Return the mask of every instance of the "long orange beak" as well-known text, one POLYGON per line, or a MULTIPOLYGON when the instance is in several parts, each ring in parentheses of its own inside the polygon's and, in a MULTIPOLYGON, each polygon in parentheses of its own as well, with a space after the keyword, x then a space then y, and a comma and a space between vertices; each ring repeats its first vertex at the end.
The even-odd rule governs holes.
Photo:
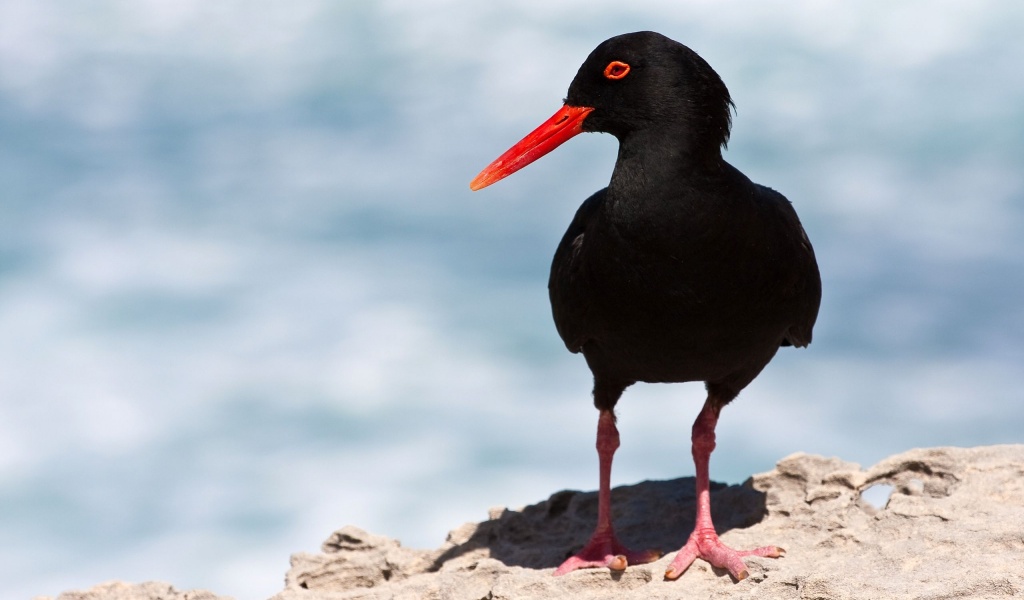
POLYGON ((565 105, 550 118, 499 157, 479 173, 470 184, 470 189, 476 191, 501 180, 545 155, 569 139, 582 132, 582 125, 585 118, 594 109, 590 107, 577 107, 565 105))

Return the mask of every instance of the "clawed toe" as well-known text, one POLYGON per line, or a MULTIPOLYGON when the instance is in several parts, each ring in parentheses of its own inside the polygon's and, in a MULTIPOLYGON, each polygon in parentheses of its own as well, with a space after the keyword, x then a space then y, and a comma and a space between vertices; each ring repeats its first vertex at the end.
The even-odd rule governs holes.
POLYGON ((742 558, 746 556, 757 556, 771 558, 778 558, 785 554, 785 550, 776 546, 768 546, 746 551, 737 551, 723 544, 713 530, 704 530, 699 532, 695 531, 685 545, 677 554, 665 573, 665 579, 674 580, 681 576, 697 558, 701 558, 713 566, 727 570, 736 581, 742 581, 750 575, 742 558))
POLYGON ((583 568, 600 568, 604 567, 616 572, 624 571, 630 564, 642 564, 651 562, 661 557, 663 553, 652 550, 637 552, 630 550, 617 541, 613 535, 599 535, 595 535, 582 550, 562 563, 555 571, 554 575, 559 576, 583 568))

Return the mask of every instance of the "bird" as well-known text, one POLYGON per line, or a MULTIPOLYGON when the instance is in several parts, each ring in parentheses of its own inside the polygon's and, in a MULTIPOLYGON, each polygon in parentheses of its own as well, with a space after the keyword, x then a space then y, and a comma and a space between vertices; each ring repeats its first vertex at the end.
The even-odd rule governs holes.
POLYGON ((711 519, 709 461, 716 444, 715 430, 721 411, 763 370, 781 347, 808 347, 821 302, 821 278, 812 245, 790 201, 777 191, 754 182, 722 158, 731 132, 734 103, 721 77, 694 50, 659 33, 644 31, 615 36, 599 44, 587 57, 569 87, 561 109, 480 172, 469 185, 474 192, 505 178, 582 132, 606 132, 618 138, 618 153, 609 183, 582 203, 555 251, 548 284, 552 312, 557 331, 569 351, 582 354, 593 375, 593 402, 599 412, 596 445, 599 461, 598 519, 594 532, 583 548, 555 569, 558 576, 583 568, 608 568, 614 571, 659 559, 660 551, 627 549, 618 539, 612 523, 610 477, 613 456, 620 443, 614 408, 625 390, 635 383, 703 382, 708 395, 691 429, 697 504, 695 527, 665 571, 666 580, 678 579, 697 558, 727 571, 737 582, 749 576, 744 556, 779 558, 786 551, 771 545, 749 550, 736 550, 722 543, 711 519))

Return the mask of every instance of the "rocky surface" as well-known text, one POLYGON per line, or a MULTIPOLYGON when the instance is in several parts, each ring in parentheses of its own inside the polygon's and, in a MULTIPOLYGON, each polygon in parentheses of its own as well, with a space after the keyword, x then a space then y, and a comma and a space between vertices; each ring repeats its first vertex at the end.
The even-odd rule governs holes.
MULTIPOLYGON (((656 548, 668 552, 659 562, 629 567, 623 574, 591 569, 553 578, 552 569, 585 542, 596 518, 596 494, 563 491, 538 504, 519 510, 493 509, 488 520, 456 528, 442 547, 431 552, 404 548, 396 541, 348 526, 334 533, 323 545, 321 554, 295 553, 285 587, 273 600, 360 600, 423 599, 454 600, 567 598, 571 599, 754 598, 793 599, 1006 598, 1024 594, 1024 445, 913 450, 890 458, 866 470, 838 459, 797 453, 782 460, 773 471, 755 476, 740 486, 713 486, 714 518, 725 543, 741 549, 773 543, 788 550, 781 559, 747 558, 750 578, 737 583, 728 574, 698 560, 677 582, 663 581, 662 573, 692 528, 695 504, 692 478, 645 483, 617 488, 613 491, 616 524, 623 541, 637 548, 656 548), (862 499, 862 492, 877 485, 891 486, 891 495, 881 509, 862 499)), ((58 600, 169 599, 211 600, 217 597, 203 592, 175 592, 166 585, 159 593, 117 591, 62 594, 58 600)))
MULTIPOLYGON (((218 596, 211 592, 201 590, 179 591, 169 584, 160 582, 148 582, 140 584, 133 584, 117 581, 113 581, 97 585, 88 590, 67 592, 58 595, 58 600, 232 600, 228 597, 218 596)), ((41 596, 33 600, 49 600, 49 598, 41 596)))

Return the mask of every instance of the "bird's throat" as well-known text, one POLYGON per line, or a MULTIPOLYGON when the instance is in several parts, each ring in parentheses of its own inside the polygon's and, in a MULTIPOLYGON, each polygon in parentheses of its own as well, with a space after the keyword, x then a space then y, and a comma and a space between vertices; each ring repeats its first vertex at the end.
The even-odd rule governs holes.
POLYGON ((614 198, 647 204, 678 198, 679 190, 688 187, 719 172, 722 159, 719 148, 709 149, 705 146, 696 145, 688 138, 686 129, 666 128, 650 128, 634 132, 620 139, 618 155, 609 185, 609 194, 614 198))

